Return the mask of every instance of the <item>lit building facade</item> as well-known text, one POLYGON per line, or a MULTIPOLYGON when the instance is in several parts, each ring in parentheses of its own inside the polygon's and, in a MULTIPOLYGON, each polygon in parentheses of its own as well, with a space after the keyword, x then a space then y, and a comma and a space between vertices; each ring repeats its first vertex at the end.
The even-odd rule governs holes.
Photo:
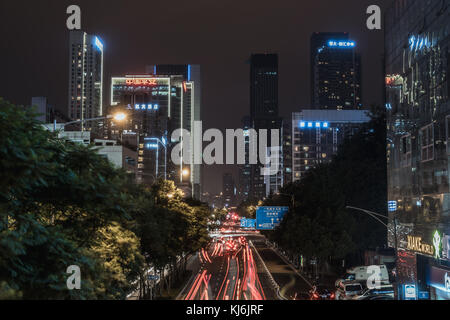
POLYGON ((304 110, 292 113, 292 178, 293 182, 300 180, 308 170, 322 163, 326 163, 331 161, 333 155, 337 153, 339 145, 347 138, 356 133, 364 123, 371 120, 366 110, 317 110, 304 110))
POLYGON ((348 110, 359 109, 362 107, 361 96, 361 70, 360 55, 355 51, 356 43, 351 40, 338 40, 331 38, 326 41, 324 45, 318 48, 314 58, 312 71, 313 75, 312 91, 313 107, 319 109, 342 110, 348 110))
POLYGON ((334 41, 345 41, 349 40, 349 34, 346 32, 315 32, 311 35, 310 42, 310 79, 311 101, 311 106, 314 106, 314 101, 315 93, 314 95, 315 87, 315 65, 316 57, 320 48, 324 47, 331 38, 334 41))
MULTIPOLYGON (((191 165, 190 158, 193 153, 183 149, 179 163, 172 163, 171 158, 172 148, 184 138, 183 134, 177 139, 171 139, 174 130, 183 128, 190 131, 193 125, 194 85, 193 81, 185 81, 182 75, 173 76, 161 75, 130 75, 123 77, 113 77, 111 81, 111 108, 117 111, 125 111, 128 115, 126 120, 120 124, 112 122, 109 136, 117 138, 126 136, 131 137, 135 136, 135 142, 138 153, 138 160, 136 177, 138 182, 151 183, 158 178, 165 178, 173 180, 177 185, 182 186, 186 196, 192 195, 192 188, 184 188, 186 183, 192 180, 191 170, 187 169, 191 165), (182 172, 189 172, 188 176, 182 172)), ((193 143, 190 148, 194 148, 193 143)))
POLYGON ((450 299, 450 191, 449 187, 450 155, 450 103, 449 99, 450 83, 449 79, 450 65, 450 24, 449 13, 450 1, 432 0, 428 1, 418 0, 400 1, 396 0, 386 14, 385 23, 385 58, 387 126, 388 208, 390 220, 388 238, 390 247, 398 247, 397 271, 398 297, 402 299, 450 299))
MULTIPOLYGON (((68 105, 68 115, 71 120, 79 120, 98 117, 103 114, 103 108, 102 104, 103 96, 103 43, 99 37, 75 30, 70 32, 69 47, 69 82, 68 105)), ((89 127, 91 125, 88 121, 85 126, 89 127)))

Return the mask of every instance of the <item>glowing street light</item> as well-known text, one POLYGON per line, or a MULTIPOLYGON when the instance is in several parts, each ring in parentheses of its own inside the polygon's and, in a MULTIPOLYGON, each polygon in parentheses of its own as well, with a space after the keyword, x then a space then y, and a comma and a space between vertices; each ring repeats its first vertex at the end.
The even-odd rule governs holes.
POLYGON ((113 116, 114 121, 115 120, 118 121, 122 121, 126 119, 126 114, 121 112, 117 113, 113 116))
POLYGON ((189 170, 187 169, 183 169, 182 172, 183 177, 184 176, 188 176, 189 174, 189 170))

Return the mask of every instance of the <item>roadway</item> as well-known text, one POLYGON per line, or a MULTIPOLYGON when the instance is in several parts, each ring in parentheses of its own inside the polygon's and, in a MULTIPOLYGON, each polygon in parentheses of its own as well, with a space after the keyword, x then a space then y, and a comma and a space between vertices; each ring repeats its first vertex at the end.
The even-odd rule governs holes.
POLYGON ((179 296, 179 299, 190 300, 267 300, 264 288, 261 283, 254 255, 254 251, 249 244, 245 235, 241 234, 223 233, 218 236, 207 248, 203 248, 198 255, 200 266, 197 273, 191 279, 188 284, 179 296))

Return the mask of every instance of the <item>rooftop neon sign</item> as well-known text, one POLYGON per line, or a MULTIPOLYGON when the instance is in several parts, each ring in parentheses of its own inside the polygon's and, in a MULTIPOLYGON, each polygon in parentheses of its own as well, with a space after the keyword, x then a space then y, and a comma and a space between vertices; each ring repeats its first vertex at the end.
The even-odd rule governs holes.
POLYGON ((299 127, 302 128, 314 128, 312 127, 319 128, 327 128, 329 127, 329 123, 328 122, 310 121, 302 121, 299 123, 299 127))
POLYGON ((332 40, 328 41, 328 46, 331 47, 355 47, 355 42, 353 41, 337 41, 332 40))
POLYGON ((157 85, 157 81, 156 79, 140 78, 133 78, 131 79, 126 79, 126 84, 129 85, 133 85, 148 86, 152 86, 157 85))

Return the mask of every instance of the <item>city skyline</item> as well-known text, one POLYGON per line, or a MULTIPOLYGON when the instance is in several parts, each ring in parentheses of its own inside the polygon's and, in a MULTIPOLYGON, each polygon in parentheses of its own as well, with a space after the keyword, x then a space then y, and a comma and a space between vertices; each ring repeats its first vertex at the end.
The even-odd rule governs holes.
MULTIPOLYGON (((82 30, 89 34, 98 35, 104 43, 104 105, 108 103, 110 80, 113 75, 145 73, 145 66, 153 64, 199 64, 202 68, 203 85, 202 118, 204 128, 241 128, 241 118, 250 110, 249 66, 246 62, 252 53, 265 52, 277 53, 279 57, 279 114, 288 120, 293 112, 310 107, 309 71, 309 40, 312 33, 337 30, 350 33, 362 56, 363 78, 362 87, 379 85, 379 91, 363 92, 363 105, 382 104, 382 67, 383 31, 367 31, 365 10, 371 1, 348 1, 348 7, 335 3, 299 3, 292 1, 280 6, 267 1, 250 1, 240 5, 232 4, 224 6, 206 1, 200 1, 187 5, 181 2, 174 5, 172 11, 163 5, 137 1, 135 5, 159 11, 159 15, 151 15, 151 19, 145 19, 146 28, 142 28, 146 10, 140 10, 133 19, 121 19, 122 15, 126 16, 130 8, 122 3, 109 1, 106 8, 103 1, 93 2, 81 1, 77 3, 82 9, 82 30), (279 40, 276 29, 283 31, 292 41, 279 40), (319 14, 324 17, 317 22, 311 19, 312 14, 319 14), (352 15, 355 19, 340 19, 344 15, 352 15), (161 23, 166 23, 167 28, 157 29, 161 23), (251 14, 254 7, 258 8, 258 15, 251 14), (192 19, 180 19, 180 15, 185 14, 192 19), (191 28, 178 28, 187 23, 191 28), (148 42, 140 40, 144 34, 148 42), (223 21, 226 16, 235 18, 223 21), (378 73, 379 77, 367 76, 378 73)), ((14 24, 10 17, 23 16, 22 25, 17 27, 14 34, 6 34, 3 43, 10 44, 0 65, 7 77, 0 79, 0 85, 5 91, 4 97, 14 103, 28 105, 32 96, 45 96, 57 109, 67 113, 67 75, 69 33, 65 25, 67 1, 61 1, 56 4, 44 1, 35 4, 18 2, 1 4, 6 8, 1 12, 10 12, 0 23, 4 27, 14 24), (23 60, 18 66, 5 63, 19 54, 23 60), (31 30, 37 34, 33 39, 24 40, 31 30), (24 78, 25 70, 31 73, 24 78), (40 48, 49 48, 44 53, 40 48)), ((231 171, 237 180, 237 166, 213 166, 204 167, 204 187, 216 193, 222 191, 214 183, 225 171, 231 171)), ((377 1, 383 9, 390 1, 377 1)))
POLYGON ((280 2, 249 0, 233 3, 206 0, 159 2, 147 0, 81 0, 74 4, 68 0, 10 1, 0 2, 0 28, 2 32, 0 68, 0 164, 0 300, 154 300, 167 316, 178 311, 159 303, 164 300, 185 301, 179 316, 215 316, 267 316, 267 310, 281 308, 264 304, 264 300, 371 300, 450 300, 450 0, 284 0, 280 2), (200 300, 232 302, 224 308, 193 303, 200 300))

